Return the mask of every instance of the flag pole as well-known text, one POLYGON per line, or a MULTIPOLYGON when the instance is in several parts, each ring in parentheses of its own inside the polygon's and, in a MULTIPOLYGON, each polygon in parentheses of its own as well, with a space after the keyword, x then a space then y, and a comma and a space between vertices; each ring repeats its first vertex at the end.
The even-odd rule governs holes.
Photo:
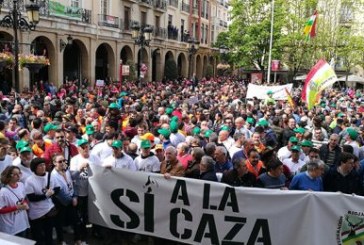
POLYGON ((271 21, 270 36, 269 49, 268 66, 267 77, 267 81, 268 85, 270 83, 271 69, 272 51, 273 36, 274 24, 274 10, 275 0, 272 0, 271 5, 271 21))

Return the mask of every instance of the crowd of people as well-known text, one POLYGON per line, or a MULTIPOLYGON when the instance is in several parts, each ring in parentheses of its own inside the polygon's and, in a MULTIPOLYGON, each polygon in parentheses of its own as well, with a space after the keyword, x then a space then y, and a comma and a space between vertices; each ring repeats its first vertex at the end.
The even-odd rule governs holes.
MULTIPOLYGON (((294 103, 274 100, 274 92, 269 91, 264 100, 246 98, 247 84, 239 79, 217 78, 193 83, 187 80, 164 82, 128 82, 96 88, 68 81, 57 90, 54 86, 44 86, 31 92, 0 94, 0 170, 1 176, 0 205, 0 231, 13 235, 34 239, 38 244, 54 244, 54 229, 57 244, 65 244, 64 232, 66 226, 72 226, 74 244, 88 244, 87 226, 88 222, 88 177, 92 175, 91 165, 163 174, 166 179, 176 176, 220 182, 235 186, 297 190, 322 191, 362 195, 364 188, 363 180, 364 168, 364 100, 360 90, 346 89, 332 89, 324 93, 318 105, 312 110, 308 110, 300 98, 300 88, 293 89, 294 103)), ((93 230, 96 236, 100 227, 94 225, 93 230)))

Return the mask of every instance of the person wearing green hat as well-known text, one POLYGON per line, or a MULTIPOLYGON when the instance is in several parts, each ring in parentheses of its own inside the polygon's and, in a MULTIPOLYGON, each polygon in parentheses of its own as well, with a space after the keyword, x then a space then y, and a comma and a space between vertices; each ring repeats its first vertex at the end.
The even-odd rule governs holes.
POLYGON ((293 145, 291 148, 291 157, 287 158, 283 160, 283 164, 287 166, 289 169, 292 175, 293 176, 300 172, 302 167, 306 164, 305 163, 304 161, 300 159, 301 147, 297 145, 293 145))
POLYGON ((47 140, 54 141, 55 139, 55 132, 58 128, 59 127, 51 123, 47 123, 43 129, 45 134, 46 134, 43 138, 45 139, 43 140, 47 140))
POLYGON ((196 136, 200 135, 201 131, 202 130, 198 127, 194 127, 192 130, 192 136, 196 136))
POLYGON ((297 127, 299 128, 295 128, 293 131, 295 132, 295 136, 300 140, 303 140, 304 132, 305 134, 305 129, 301 127, 297 127))
POLYGON ((309 159, 308 157, 310 149, 313 147, 313 142, 308 140, 303 140, 300 145, 301 145, 302 153, 304 154, 301 154, 300 159, 307 163, 309 159))
POLYGON ((344 145, 350 145, 352 146, 354 150, 353 154, 357 157, 359 157, 360 147, 359 142, 358 144, 357 139, 359 135, 358 131, 355 129, 350 127, 346 129, 347 134, 346 139, 346 143, 345 141, 344 145))
POLYGON ((172 145, 170 139, 170 137, 171 133, 169 129, 163 128, 161 128, 156 131, 159 133, 159 137, 164 149, 169 146, 172 145))
POLYGON ((169 107, 167 108, 166 108, 165 112, 169 117, 173 112, 173 108, 169 107))
POLYGON ((293 136, 291 136, 286 146, 280 148, 277 153, 278 159, 283 162, 283 161, 291 156, 291 149, 294 145, 298 145, 299 141, 297 137, 293 136))
POLYGON ((113 150, 113 154, 105 159, 102 165, 103 166, 107 168, 118 168, 127 169, 132 171, 136 171, 137 169, 132 158, 128 155, 123 153, 123 145, 122 141, 118 140, 114 140, 111 145, 111 146, 113 150))
POLYGON ((171 121, 170 124, 170 130, 171 132, 170 137, 170 141, 173 146, 177 147, 178 144, 184 142, 185 142, 185 136, 177 130, 179 130, 179 125, 178 121, 171 121))
POLYGON ((273 105, 274 107, 275 103, 276 103, 274 97, 273 99, 273 94, 274 94, 272 90, 268 90, 270 91, 267 91, 267 97, 264 101, 264 105, 273 105))
POLYGON ((107 107, 110 109, 117 109, 118 111, 119 107, 117 104, 117 103, 112 103, 107 107))
POLYGON ((137 157, 135 158, 134 162, 138 171, 149 172, 159 173, 160 171, 160 162, 157 156, 155 155, 151 152, 151 148, 152 146, 150 141, 145 139, 141 141, 140 147, 141 151, 140 152, 141 154, 137 157))

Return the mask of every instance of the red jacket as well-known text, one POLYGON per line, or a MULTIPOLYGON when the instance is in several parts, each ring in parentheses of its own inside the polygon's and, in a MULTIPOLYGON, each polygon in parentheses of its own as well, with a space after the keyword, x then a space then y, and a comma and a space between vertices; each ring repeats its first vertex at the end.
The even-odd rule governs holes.
MULTIPOLYGON (((53 143, 52 145, 48 147, 44 153, 44 157, 46 160, 46 164, 48 171, 51 167, 52 159, 52 156, 56 153, 64 153, 62 148, 57 144, 59 143, 53 143)), ((78 150, 76 146, 70 143, 66 143, 68 144, 68 147, 70 156, 68 159, 68 156, 65 156, 65 158, 68 162, 67 163, 69 166, 70 162, 70 158, 75 156, 78 154, 78 150)))

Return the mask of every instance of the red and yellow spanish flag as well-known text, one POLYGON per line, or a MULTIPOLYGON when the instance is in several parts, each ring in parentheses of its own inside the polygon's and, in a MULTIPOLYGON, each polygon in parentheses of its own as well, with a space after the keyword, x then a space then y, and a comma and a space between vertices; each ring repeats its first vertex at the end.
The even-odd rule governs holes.
POLYGON ((317 9, 314 13, 306 23, 304 29, 304 34, 307 38, 308 39, 312 38, 316 36, 316 29, 317 15, 318 17, 317 9))

